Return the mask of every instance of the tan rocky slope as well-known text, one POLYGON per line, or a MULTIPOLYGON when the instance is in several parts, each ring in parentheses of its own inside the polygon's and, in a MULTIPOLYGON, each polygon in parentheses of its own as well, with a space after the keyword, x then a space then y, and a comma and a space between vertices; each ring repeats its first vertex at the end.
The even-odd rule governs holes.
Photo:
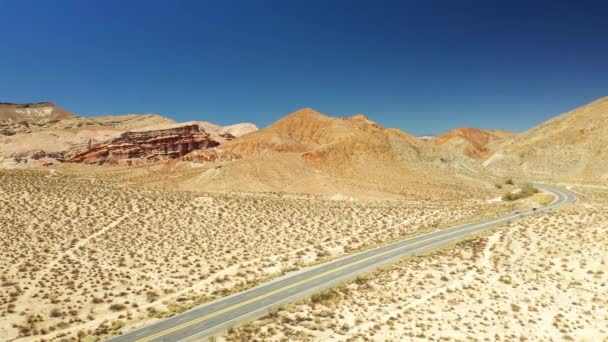
POLYGON ((411 135, 395 129, 387 129, 370 120, 361 114, 345 118, 329 117, 310 108, 304 108, 286 116, 270 126, 242 137, 232 142, 225 144, 224 148, 248 157, 274 152, 292 152, 303 153, 303 158, 322 165, 331 158, 334 163, 339 159, 345 160, 355 158, 359 155, 365 155, 384 156, 388 154, 397 159, 416 159, 423 156, 430 148, 411 135))
POLYGON ((0 103, 0 122, 35 122, 66 119, 75 116, 60 107, 50 102, 40 102, 38 103, 26 103, 22 104, 12 103, 0 103))
POLYGON ((480 160, 485 159, 498 149, 501 145, 515 137, 517 133, 508 131, 496 130, 488 130, 466 127, 452 129, 430 140, 432 144, 436 145, 449 150, 455 153, 461 154, 473 159, 480 160))
POLYGON ((492 170, 542 178, 582 180, 608 180, 608 114, 608 96, 595 101, 549 120, 519 135, 500 149, 482 164, 492 170))
POLYGON ((421 194, 420 189, 427 188, 423 195, 430 198, 442 192, 456 191, 471 180, 451 168, 462 168, 467 162, 446 154, 437 148, 397 129, 387 129, 361 115, 344 118, 330 117, 309 108, 305 108, 288 115, 274 124, 221 145, 222 150, 241 156, 242 160, 224 164, 219 167, 205 166, 201 168, 201 173, 185 182, 187 187, 205 190, 275 191, 299 192, 331 195, 337 193, 356 196, 361 193, 391 193, 399 195, 421 194))

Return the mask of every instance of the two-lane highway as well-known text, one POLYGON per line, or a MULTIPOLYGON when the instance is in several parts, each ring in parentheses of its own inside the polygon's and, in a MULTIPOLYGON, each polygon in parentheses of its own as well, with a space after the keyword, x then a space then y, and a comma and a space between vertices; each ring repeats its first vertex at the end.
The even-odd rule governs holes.
POLYGON ((279 305, 306 297, 385 264, 404 257, 450 243, 484 230, 540 212, 551 210, 559 206, 577 201, 575 194, 567 190, 542 184, 534 184, 535 186, 553 194, 555 199, 545 207, 515 212, 499 217, 439 230, 348 256, 303 270, 291 273, 278 279, 244 291, 195 308, 170 318, 148 325, 111 339, 112 342, 140 341, 147 342, 199 340, 250 319, 261 316, 279 305))

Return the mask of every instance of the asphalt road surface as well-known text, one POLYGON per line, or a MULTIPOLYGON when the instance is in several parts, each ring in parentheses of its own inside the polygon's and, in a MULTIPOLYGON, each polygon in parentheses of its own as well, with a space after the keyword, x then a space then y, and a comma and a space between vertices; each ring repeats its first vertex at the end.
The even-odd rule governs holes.
POLYGON ((576 201, 576 195, 568 190, 541 184, 533 185, 555 195, 555 201, 541 208, 519 211, 499 217, 461 225, 439 230, 344 257, 300 271, 294 272, 275 280, 236 294, 202 305, 180 314, 112 338, 112 342, 136 341, 143 342, 153 341, 158 342, 190 341, 201 340, 244 322, 266 314, 270 310, 286 303, 301 299, 336 285, 389 262, 447 244, 492 227, 507 223, 537 213, 551 210, 562 205, 576 201))

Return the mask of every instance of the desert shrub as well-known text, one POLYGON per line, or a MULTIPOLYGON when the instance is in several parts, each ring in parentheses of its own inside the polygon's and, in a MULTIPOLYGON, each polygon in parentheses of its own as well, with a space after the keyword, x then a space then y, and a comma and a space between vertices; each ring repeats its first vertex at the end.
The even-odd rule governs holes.
POLYGON ((64 316, 63 315, 63 314, 59 309, 55 308, 53 309, 52 309, 50 313, 50 317, 56 318, 64 316))
POLYGON ((526 184, 520 188, 520 191, 515 193, 506 193, 502 196, 502 200, 505 201, 513 201, 529 197, 539 192, 539 190, 531 185, 530 184, 526 184))
POLYGON ((332 289, 321 293, 315 294, 311 296, 311 302, 317 304, 324 304, 326 305, 332 302, 338 297, 338 292, 334 289, 332 289))
POLYGON ((127 308, 126 307, 126 306, 122 304, 116 303, 111 305, 110 305, 109 309, 112 311, 116 312, 117 311, 121 311, 127 308))
POLYGON ((516 198, 515 194, 511 193, 505 193, 504 195, 503 193, 502 200, 505 201, 512 201, 516 200, 516 198))
POLYGON ((119 330, 125 326, 126 325, 124 321, 120 320, 115 320, 117 321, 113 321, 110 328, 112 330, 119 330))
POLYGON ((368 282, 368 277, 362 276, 357 276, 357 278, 353 281, 358 285, 366 285, 368 282))
POLYGON ((154 291, 149 291, 146 293, 146 297, 148 301, 149 302, 153 302, 157 300, 160 297, 158 293, 154 291))

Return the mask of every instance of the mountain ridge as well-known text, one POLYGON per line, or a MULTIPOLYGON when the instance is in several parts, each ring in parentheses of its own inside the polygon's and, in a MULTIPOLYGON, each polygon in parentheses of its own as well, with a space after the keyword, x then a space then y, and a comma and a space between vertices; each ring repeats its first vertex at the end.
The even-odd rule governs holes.
POLYGON ((544 178, 577 180, 608 180, 608 150, 604 147, 608 146, 608 97, 603 97, 550 119, 520 134, 510 142, 499 149, 483 163, 484 166, 497 171, 508 172, 544 178))

